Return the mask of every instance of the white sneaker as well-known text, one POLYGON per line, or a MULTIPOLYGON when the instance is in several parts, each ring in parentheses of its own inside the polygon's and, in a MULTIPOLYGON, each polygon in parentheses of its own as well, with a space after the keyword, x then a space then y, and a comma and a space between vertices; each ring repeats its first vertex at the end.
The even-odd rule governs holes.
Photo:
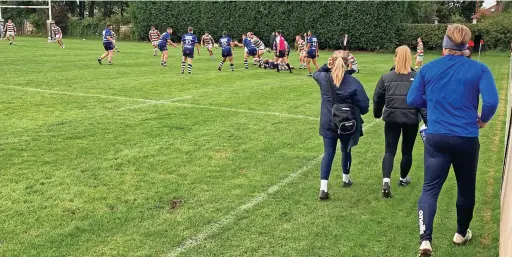
POLYGON ((420 246, 420 250, 418 256, 419 257, 430 257, 432 253, 432 247, 430 242, 428 241, 423 241, 420 246))
POLYGON ((457 245, 463 245, 470 241, 472 237, 472 233, 471 230, 468 229, 465 237, 464 237, 458 233, 455 234, 453 239, 453 243, 457 245))

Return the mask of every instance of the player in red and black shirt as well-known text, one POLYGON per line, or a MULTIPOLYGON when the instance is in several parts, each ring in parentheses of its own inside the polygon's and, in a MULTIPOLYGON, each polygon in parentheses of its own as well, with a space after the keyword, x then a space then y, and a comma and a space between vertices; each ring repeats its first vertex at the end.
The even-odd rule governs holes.
POLYGON ((149 38, 151 42, 154 49, 154 56, 157 56, 158 44, 158 42, 161 36, 160 32, 157 30, 156 30, 155 26, 152 26, 150 31, 149 32, 149 38))
POLYGON ((277 36, 275 42, 275 48, 274 46, 275 52, 276 50, 275 55, 274 62, 278 65, 276 69, 277 72, 280 72, 279 64, 284 63, 290 72, 292 74, 292 70, 288 61, 287 53, 288 51, 288 46, 286 41, 281 32, 282 31, 278 31, 276 32, 277 36))

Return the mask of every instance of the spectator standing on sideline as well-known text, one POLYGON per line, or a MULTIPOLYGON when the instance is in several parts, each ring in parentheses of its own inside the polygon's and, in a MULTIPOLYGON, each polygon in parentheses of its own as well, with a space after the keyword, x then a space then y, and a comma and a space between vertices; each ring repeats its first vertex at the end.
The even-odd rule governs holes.
POLYGON ((431 244, 438 197, 452 164, 457 182, 458 193, 456 205, 457 211, 457 230, 453 238, 453 243, 460 245, 467 243, 472 237, 472 232, 469 228, 473 215, 475 199, 476 176, 480 146, 478 137, 480 129, 485 128, 495 113, 499 100, 496 85, 491 72, 487 66, 479 62, 466 58, 463 52, 467 49, 467 45, 471 37, 471 32, 465 25, 453 24, 448 26, 443 43, 443 51, 445 56, 429 63, 422 68, 416 76, 407 98, 407 103, 411 106, 418 108, 428 108, 428 127, 426 131, 424 161, 424 182, 422 192, 418 204, 418 214, 421 246, 419 257, 431 256, 432 252, 431 244), (480 94, 483 102, 481 114, 477 114, 480 94))
POLYGON ((373 110, 375 118, 383 118, 385 125, 384 131, 385 139, 385 152, 382 163, 383 184, 382 191, 382 198, 388 198, 392 197, 390 186, 390 179, 399 140, 402 135, 402 157, 400 167, 400 179, 398 185, 403 186, 409 185, 411 180, 408 176, 412 165, 412 159, 413 149, 417 135, 421 118, 426 124, 426 110, 413 108, 407 105, 407 95, 416 75, 415 71, 411 69, 412 62, 411 51, 406 45, 398 47, 395 51, 395 69, 383 75, 377 84, 374 94, 373 102, 374 106, 373 110))
MULTIPOLYGON (((271 36, 270 37, 270 45, 272 48, 275 44, 276 36, 276 32, 272 32, 271 36)), ((271 52, 271 48, 267 48, 267 52, 271 53, 269 52, 271 52)))
POLYGON ((358 144, 359 137, 363 135, 362 128, 363 121, 361 116, 367 113, 369 109, 369 99, 361 83, 354 77, 345 73, 346 69, 346 64, 343 59, 342 51, 336 51, 329 59, 328 64, 324 66, 314 73, 313 77, 320 87, 321 99, 321 112, 319 133, 323 137, 324 147, 324 154, 321 165, 321 179, 319 199, 324 200, 329 199, 328 188, 327 188, 333 160, 336 152, 337 142, 340 141, 342 154, 343 187, 350 187, 353 183, 349 176, 352 159, 351 152, 351 148, 358 144), (331 123, 334 123, 331 112, 335 104, 349 110, 352 117, 355 121, 352 131, 346 132, 341 132, 339 128, 334 129, 331 123))

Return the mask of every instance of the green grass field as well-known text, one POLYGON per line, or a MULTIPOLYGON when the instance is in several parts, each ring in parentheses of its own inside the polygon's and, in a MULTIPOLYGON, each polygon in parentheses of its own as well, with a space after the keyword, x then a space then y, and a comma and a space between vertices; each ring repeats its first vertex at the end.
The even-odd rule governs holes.
MULTIPOLYGON (((211 62, 204 48, 195 60, 192 75, 180 75, 180 50, 171 48, 168 68, 162 68, 149 43, 117 42, 122 52, 114 55, 114 66, 98 65, 96 59, 103 51, 101 41, 65 39, 66 49, 61 49, 42 38, 17 38, 17 46, 9 46, 7 41, 0 41, 0 51, 2 58, 0 92, 0 256, 7 256, 285 256, 415 256, 418 246, 417 203, 421 189, 423 169, 423 146, 418 138, 411 178, 414 182, 407 188, 398 188, 398 157, 392 179, 394 199, 381 200, 381 161, 384 151, 383 122, 374 119, 371 113, 365 116, 365 135, 353 151, 352 188, 341 188, 341 169, 338 156, 333 167, 330 184, 331 201, 318 202, 320 156, 323 152, 322 140, 318 133, 320 99, 318 86, 303 70, 297 70, 292 74, 267 71, 251 66, 249 70, 243 70, 242 49, 238 48, 235 57, 236 72, 231 73, 226 65, 223 72, 216 71, 221 50, 215 49, 216 60, 211 62)), ((482 59, 493 71, 499 90, 501 102, 495 118, 482 132, 475 215, 472 225, 474 240, 466 247, 454 247, 450 241, 456 229, 455 209, 456 186, 453 174, 448 179, 439 200, 433 242, 435 256, 498 256, 500 191, 508 72, 508 54, 485 54, 482 59)), ((356 77, 362 82, 371 98, 379 77, 392 66, 393 56, 389 54, 356 53, 361 71, 356 77)), ((427 61, 437 57, 437 53, 426 54, 427 61)), ((322 52, 321 61, 325 61, 330 53, 322 52)), ((295 55, 291 63, 298 66, 295 55)))

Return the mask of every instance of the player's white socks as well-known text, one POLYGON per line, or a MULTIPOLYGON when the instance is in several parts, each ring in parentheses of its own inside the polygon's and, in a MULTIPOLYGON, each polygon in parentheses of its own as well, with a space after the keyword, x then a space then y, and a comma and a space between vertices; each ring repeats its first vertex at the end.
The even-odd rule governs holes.
POLYGON ((383 184, 387 182, 388 183, 390 183, 390 178, 384 178, 383 180, 383 184))
POLYGON ((320 189, 321 190, 322 190, 326 192, 328 192, 328 180, 321 180, 320 189))
POLYGON ((343 182, 347 182, 347 184, 350 180, 350 175, 348 174, 343 174, 343 182))
POLYGON ((157 51, 158 50, 154 49, 154 55, 157 55, 157 51))

